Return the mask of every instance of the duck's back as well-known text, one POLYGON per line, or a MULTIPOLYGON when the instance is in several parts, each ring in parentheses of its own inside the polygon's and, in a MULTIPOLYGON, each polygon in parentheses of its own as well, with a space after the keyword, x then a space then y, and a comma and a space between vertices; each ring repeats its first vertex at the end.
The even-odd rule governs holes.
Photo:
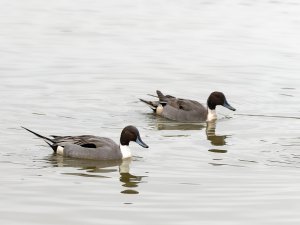
POLYGON ((74 144, 79 145, 83 147, 100 147, 104 146, 111 145, 115 144, 115 142, 108 138, 104 137, 95 136, 91 135, 71 136, 56 136, 52 135, 52 137, 54 137, 53 141, 56 145, 60 146, 64 146, 68 144, 74 144))

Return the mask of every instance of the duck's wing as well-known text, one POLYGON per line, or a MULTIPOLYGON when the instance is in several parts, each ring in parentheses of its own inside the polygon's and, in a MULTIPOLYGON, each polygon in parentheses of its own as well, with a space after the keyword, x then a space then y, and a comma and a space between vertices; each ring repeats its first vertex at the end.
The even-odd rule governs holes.
POLYGON ((171 104, 172 106, 177 108, 181 110, 188 111, 195 111, 193 110, 199 111, 206 110, 204 106, 198 102, 193 100, 185 99, 174 99, 171 104))
POLYGON ((75 144, 83 147, 90 148, 95 148, 107 146, 115 146, 117 145, 115 142, 108 138, 95 136, 91 135, 83 135, 79 136, 51 136, 54 137, 53 142, 58 146, 64 146, 67 144, 75 144))
POLYGON ((177 109, 185 110, 186 111, 199 110, 199 109, 203 110, 204 109, 205 111, 205 107, 200 103, 194 100, 178 98, 170 95, 163 95, 161 91, 157 90, 157 95, 159 99, 160 102, 164 103, 166 103, 161 105, 165 106, 163 105, 168 105, 173 107, 177 109))

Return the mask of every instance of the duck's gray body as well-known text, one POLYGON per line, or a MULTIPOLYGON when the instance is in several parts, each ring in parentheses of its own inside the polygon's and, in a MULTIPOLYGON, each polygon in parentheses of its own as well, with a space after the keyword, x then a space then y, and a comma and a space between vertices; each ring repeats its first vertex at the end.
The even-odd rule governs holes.
POLYGON ((128 126, 123 129, 121 134, 120 141, 120 145, 118 145, 112 140, 108 138, 104 137, 100 137, 91 135, 71 136, 52 136, 52 139, 41 135, 28 129, 24 127, 23 128, 41 138, 45 140, 48 145, 53 149, 55 153, 65 156, 75 158, 85 159, 102 160, 118 160, 131 157, 131 153, 129 147, 129 142, 134 141, 139 144, 145 148, 149 148, 141 139, 138 130, 133 126, 128 126))
POLYGON ((113 145, 107 145, 102 147, 92 148, 87 148, 74 144, 68 144, 64 147, 62 155, 68 157, 84 159, 103 160, 119 160, 123 158, 122 155, 121 151, 119 146, 114 143, 111 144, 113 145))
MULTIPOLYGON (((61 155, 74 158, 79 158, 99 160, 118 160, 122 159, 122 154, 119 146, 112 140, 108 138, 89 135, 85 135, 81 136, 74 136, 58 137, 56 136, 53 140, 56 146, 64 146, 61 155)), ((58 147, 56 151, 60 151, 60 148, 58 147)))
POLYGON ((172 120, 184 122, 190 122, 205 121, 207 117, 208 111, 205 107, 198 102, 197 102, 193 100, 184 99, 172 98, 168 97, 163 100, 167 102, 165 106, 163 106, 163 102, 162 100, 162 105, 159 107, 162 107, 162 111, 160 108, 157 112, 157 114, 161 116, 172 120))
POLYGON ((217 105, 221 105, 230 109, 231 110, 236 110, 229 105, 223 93, 219 92, 215 92, 211 93, 211 94, 207 100, 208 108, 207 108, 200 103, 194 100, 178 98, 170 95, 164 95, 159 91, 157 90, 158 101, 148 101, 141 99, 140 100, 150 106, 156 114, 169 119, 182 122, 201 122, 216 119, 215 109, 217 105))

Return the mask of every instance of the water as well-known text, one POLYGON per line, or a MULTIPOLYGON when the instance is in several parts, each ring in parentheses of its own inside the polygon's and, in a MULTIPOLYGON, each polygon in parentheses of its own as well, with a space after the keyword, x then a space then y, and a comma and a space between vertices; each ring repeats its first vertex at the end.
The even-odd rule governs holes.
POLYGON ((0 218, 1 224, 218 224, 300 224, 300 195, 300 110, 299 106, 300 64, 300 4, 296 1, 243 1, 99 1, 91 0, 35 1, 1 0, 0 5, 0 79, 1 83, 0 138, 2 146, 0 153, 0 218), (83 160, 65 159, 54 155, 46 144, 21 129, 21 124, 45 135, 65 135, 92 134, 106 136, 118 141, 122 127, 132 123, 139 128, 142 138, 151 147, 146 150, 135 144, 131 145, 134 156, 132 161, 104 163, 83 160), (204 103, 211 91, 217 90, 225 92, 229 103, 238 110, 234 112, 218 107, 219 120, 214 124, 182 124, 155 117, 137 98, 151 98, 148 93, 153 94, 156 89, 175 96, 195 99, 204 103))

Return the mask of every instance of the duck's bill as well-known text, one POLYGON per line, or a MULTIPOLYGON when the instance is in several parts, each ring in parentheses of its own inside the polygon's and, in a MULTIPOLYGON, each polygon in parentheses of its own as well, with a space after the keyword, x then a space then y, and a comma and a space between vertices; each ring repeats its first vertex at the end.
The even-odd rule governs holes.
POLYGON ((225 107, 233 111, 236 111, 236 109, 230 105, 227 101, 226 99, 223 105, 225 107))
POLYGON ((136 143, 145 148, 149 148, 149 146, 143 142, 139 136, 138 136, 136 140, 136 143))

